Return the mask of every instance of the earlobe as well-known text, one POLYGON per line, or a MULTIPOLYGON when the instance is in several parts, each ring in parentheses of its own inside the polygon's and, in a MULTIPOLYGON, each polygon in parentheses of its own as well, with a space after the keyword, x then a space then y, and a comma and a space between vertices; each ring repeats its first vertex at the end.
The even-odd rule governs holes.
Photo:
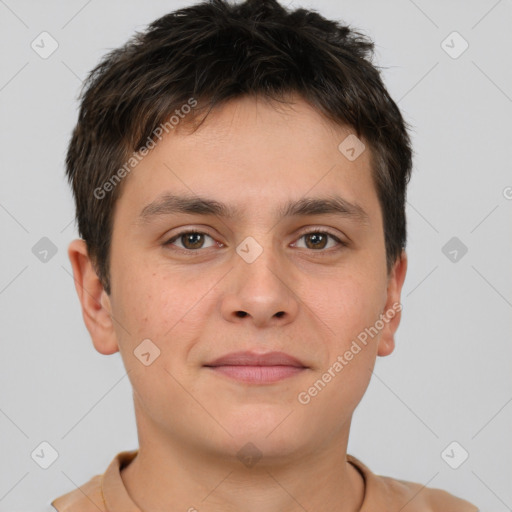
POLYGON ((382 314, 382 318, 384 325, 378 345, 378 356, 386 356, 392 353, 395 347, 394 335, 398 328, 401 317, 402 306, 400 301, 401 297, 401 293, 407 269, 407 256, 404 249, 395 263, 388 281, 386 304, 382 314))
POLYGON ((119 349, 111 315, 112 311, 110 299, 97 275, 88 253, 86 242, 81 239, 75 239, 68 246, 68 256, 72 266, 75 286, 81 306, 84 322, 91 336, 94 345, 97 351, 106 355, 114 354, 119 349))
POLYGON ((393 351, 395 347, 394 334, 392 333, 389 335, 384 336, 384 332, 379 341, 378 350, 377 355, 382 357, 390 355, 393 351))

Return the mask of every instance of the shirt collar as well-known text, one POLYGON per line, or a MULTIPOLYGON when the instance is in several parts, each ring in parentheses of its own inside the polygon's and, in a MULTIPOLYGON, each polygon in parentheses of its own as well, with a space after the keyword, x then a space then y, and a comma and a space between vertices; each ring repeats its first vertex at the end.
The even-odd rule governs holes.
POLYGON ((112 461, 103 475, 101 484, 103 497, 106 508, 106 512, 116 512, 121 510, 124 512, 141 512, 129 496, 121 476, 121 470, 131 462, 135 458, 138 453, 138 449, 136 450, 119 452, 112 461))

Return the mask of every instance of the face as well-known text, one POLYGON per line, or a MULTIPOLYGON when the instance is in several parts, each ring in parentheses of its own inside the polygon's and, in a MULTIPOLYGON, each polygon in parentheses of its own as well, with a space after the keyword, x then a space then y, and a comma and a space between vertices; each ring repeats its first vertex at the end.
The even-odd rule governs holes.
POLYGON ((405 252, 387 275, 382 215, 371 176, 369 149, 364 150, 354 161, 337 148, 352 131, 330 123, 297 96, 293 107, 278 107, 253 98, 232 101, 215 110, 195 133, 183 130, 168 135, 142 160, 127 178, 115 209, 110 265, 112 292, 108 297, 102 290, 77 240, 69 250, 76 276, 91 292, 81 295, 85 321, 98 351, 105 354, 120 352, 134 390, 139 423, 182 445, 191 445, 216 454, 233 454, 250 441, 267 457, 311 453, 346 441, 352 413, 366 390, 377 355, 388 355, 393 349, 393 336, 400 320, 400 293, 406 269, 405 252), (253 364, 207 366, 219 358, 242 350, 253 354, 284 353, 296 360, 293 368, 287 360, 267 361, 267 368, 255 368, 253 364), (96 296, 103 307, 87 306, 88 296, 96 296), (196 203, 200 199, 216 203, 196 203))

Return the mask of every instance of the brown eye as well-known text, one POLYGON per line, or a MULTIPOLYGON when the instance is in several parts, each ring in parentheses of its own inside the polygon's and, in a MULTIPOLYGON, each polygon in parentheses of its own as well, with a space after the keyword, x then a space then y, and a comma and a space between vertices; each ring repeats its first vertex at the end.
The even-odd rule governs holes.
POLYGON ((184 247, 188 249, 196 249, 201 248, 204 242, 204 235, 199 233, 191 233, 189 234, 181 235, 180 239, 184 247))
POLYGON ((334 248, 336 245, 340 246, 344 246, 348 245, 339 239, 339 238, 328 232, 319 230, 315 230, 307 233, 302 234, 299 240, 305 239, 305 248, 308 249, 320 251, 327 248, 331 248, 334 246, 327 247, 330 239, 335 241, 334 248))
POLYGON ((328 235, 321 233, 311 233, 304 236, 306 242, 306 246, 311 249, 324 249, 327 243, 328 235), (309 239, 309 244, 308 242, 309 239))
POLYGON ((192 251, 204 248, 203 246, 205 242, 205 236, 213 240, 210 236, 205 233, 198 232, 192 231, 186 231, 178 234, 167 242, 165 245, 176 245, 181 248, 192 251), (177 244, 174 242, 178 242, 182 245, 177 244))

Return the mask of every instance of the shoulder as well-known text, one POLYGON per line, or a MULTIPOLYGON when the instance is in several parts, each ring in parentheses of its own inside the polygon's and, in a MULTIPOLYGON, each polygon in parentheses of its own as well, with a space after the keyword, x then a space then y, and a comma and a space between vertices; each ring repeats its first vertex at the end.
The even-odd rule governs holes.
MULTIPOLYGON (((96 475, 83 485, 53 500, 51 504, 57 512, 105 512, 101 489, 101 475, 96 475)), ((49 511, 53 510, 49 507, 49 511)))
POLYGON ((384 476, 379 476, 388 490, 390 494, 396 496, 396 499, 404 503, 402 512, 479 512, 478 507, 463 499, 438 488, 429 488, 418 483, 395 479, 384 476))
POLYGON ((463 499, 455 496, 443 490, 435 488, 429 488, 417 483, 374 474, 367 466, 349 454, 346 458, 359 470, 365 482, 365 493, 362 511, 367 512, 375 510, 399 510, 403 512, 479 512, 478 507, 463 499))

